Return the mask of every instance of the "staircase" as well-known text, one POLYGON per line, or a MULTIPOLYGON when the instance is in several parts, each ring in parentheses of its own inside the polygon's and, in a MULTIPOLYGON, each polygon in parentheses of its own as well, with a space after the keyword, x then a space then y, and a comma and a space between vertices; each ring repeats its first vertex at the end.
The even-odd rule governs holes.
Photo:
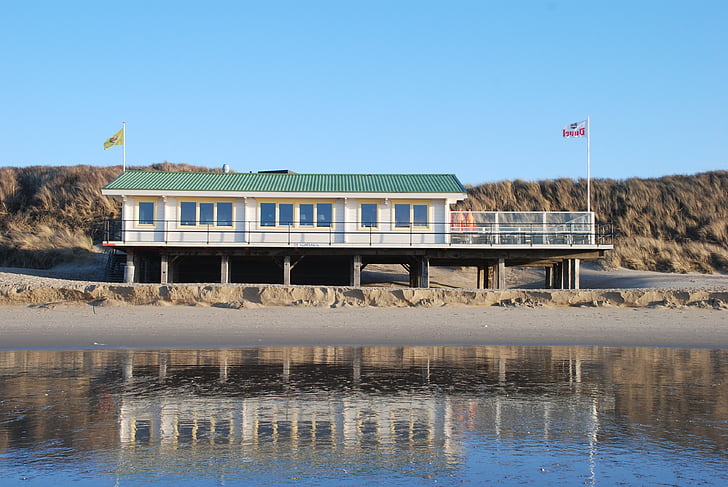
POLYGON ((104 274, 104 280, 107 282, 123 282, 124 278, 124 269, 126 261, 126 254, 120 253, 113 249, 108 252, 108 256, 104 274))

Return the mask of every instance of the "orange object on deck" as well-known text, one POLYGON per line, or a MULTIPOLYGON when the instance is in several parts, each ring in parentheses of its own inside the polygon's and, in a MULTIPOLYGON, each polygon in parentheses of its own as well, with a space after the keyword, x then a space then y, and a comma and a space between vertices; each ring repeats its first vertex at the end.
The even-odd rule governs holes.
POLYGON ((466 219, 466 223, 467 221, 466 227, 468 231, 474 231, 476 230, 476 226, 474 217, 471 211, 468 211, 467 214, 466 219))

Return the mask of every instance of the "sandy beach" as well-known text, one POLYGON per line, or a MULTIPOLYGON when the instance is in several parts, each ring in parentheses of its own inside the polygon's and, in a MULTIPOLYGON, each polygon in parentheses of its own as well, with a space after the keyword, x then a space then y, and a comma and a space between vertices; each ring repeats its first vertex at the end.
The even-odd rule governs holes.
MULTIPOLYGON (((506 344, 651 346, 728 348, 728 313, 723 298, 716 304, 707 307, 703 301, 691 306, 658 305, 646 299, 643 306, 616 306, 606 303, 554 306, 525 302, 508 304, 468 306, 462 302, 452 306, 411 305, 403 306, 354 306, 345 302, 335 306, 318 306, 314 303, 271 306, 227 306, 205 303, 192 306, 166 303, 137 306, 97 300, 88 302, 60 301, 0 305, 0 349, 50 348, 54 349, 107 348, 241 347, 279 345, 399 345, 506 344)), ((601 295, 612 294, 661 297, 660 290, 671 289, 673 295, 724 296, 728 290, 728 276, 692 274, 679 275, 622 270, 608 271, 586 268, 581 281, 593 289, 621 289, 601 295)), ((73 280, 74 274, 0 268, 0 284, 18 294, 42 296, 45 290, 75 291, 97 287, 103 283, 73 280)), ((439 269, 433 279, 442 292, 455 286, 464 286, 473 278, 467 269, 439 269)), ((369 275, 369 285, 400 286, 401 276, 390 269, 377 269, 369 275)), ((535 288, 540 277, 527 271, 511 273, 512 285, 535 288)), ((549 292, 536 291, 530 295, 539 296, 549 292)))
POLYGON ((98 307, 87 305, 61 305, 48 307, 6 306, 0 308, 2 324, 0 348, 9 349, 48 348, 124 348, 237 347, 284 345, 397 345, 500 344, 662 346, 728 348, 728 313, 722 310, 701 309, 513 307, 401 308, 320 308, 278 307, 241 310, 209 307, 163 306, 98 307))

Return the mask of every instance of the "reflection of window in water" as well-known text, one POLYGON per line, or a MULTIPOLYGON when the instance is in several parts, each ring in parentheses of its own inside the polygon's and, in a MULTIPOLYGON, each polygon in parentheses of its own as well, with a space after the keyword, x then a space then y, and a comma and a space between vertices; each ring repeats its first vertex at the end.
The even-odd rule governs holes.
POLYGON ((135 429, 134 434, 134 441, 138 443, 147 445, 151 443, 151 420, 140 419, 135 421, 134 426, 135 429))
POLYGON ((231 424, 230 420, 221 420, 215 424, 215 432, 214 436, 216 444, 225 444, 230 443, 232 439, 231 430, 231 424))
POLYGON ((178 424, 177 437, 177 441, 181 443, 192 443, 194 440, 194 430, 195 426, 193 421, 187 420, 181 420, 178 424))

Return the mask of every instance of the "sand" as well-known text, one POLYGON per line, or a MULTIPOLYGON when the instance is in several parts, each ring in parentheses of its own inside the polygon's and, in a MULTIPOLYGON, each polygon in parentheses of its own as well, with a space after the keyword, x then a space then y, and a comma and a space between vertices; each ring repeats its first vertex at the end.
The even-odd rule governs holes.
MULTIPOLYGON (((697 306, 593 307, 508 306, 404 307, 344 307, 282 306, 234 309, 214 306, 102 306, 97 303, 44 303, 0 306, 0 349, 30 349, 228 347, 287 345, 468 345, 493 344, 653 346, 728 348, 728 312, 723 305, 714 308, 697 306)), ((620 270, 607 272, 587 267, 582 276, 582 283, 594 288, 728 290, 728 276, 693 274, 678 275, 620 270)), ((30 288, 90 284, 80 281, 70 281, 56 278, 74 276, 6 268, 0 270, 0 284, 30 288)), ((448 288, 470 282, 469 269, 436 269, 432 276, 436 287, 448 288)), ((397 275, 392 278, 392 269, 380 268, 371 272, 368 285, 377 285, 389 279, 389 284, 397 287, 397 275)), ((511 273, 511 279, 520 279, 524 288, 537 286, 540 276, 528 270, 511 273)))
POLYGON ((582 308, 470 307, 448 308, 347 308, 277 307, 253 309, 234 309, 181 306, 142 306, 102 307, 86 305, 35 306, 0 306, 1 331, 0 348, 9 349, 50 348, 54 349, 115 348, 241 347, 283 345, 472 345, 487 344, 652 346, 728 348, 728 314, 725 310, 650 308, 582 308))

